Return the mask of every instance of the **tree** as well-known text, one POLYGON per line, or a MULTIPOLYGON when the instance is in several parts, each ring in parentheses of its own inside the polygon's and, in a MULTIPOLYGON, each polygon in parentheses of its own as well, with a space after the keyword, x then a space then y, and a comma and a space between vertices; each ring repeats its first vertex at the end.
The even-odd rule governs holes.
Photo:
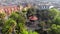
POLYGON ((28 10, 24 10, 24 8, 21 13, 17 11, 17 12, 14 12, 9 16, 8 19, 4 21, 5 15, 4 13, 0 13, 0 23, 4 23, 4 26, 2 27, 3 29, 2 29, 2 32, 3 34, 11 34, 14 33, 14 34, 40 34, 40 31, 43 33, 45 33, 43 31, 45 31, 45 30, 48 31, 50 34, 60 34, 60 12, 56 9, 54 7, 53 9, 49 9, 49 10, 39 10, 39 9, 35 9, 35 8, 29 8, 28 10), (37 24, 37 27, 41 27, 41 29, 38 29, 39 32, 37 33, 37 31, 28 30, 26 26, 26 13, 27 13, 27 17, 29 17, 29 16, 34 15, 34 16, 37 16, 38 19, 37 21, 39 21, 39 23, 37 24), (39 30, 41 30, 39 31, 39 30), (38 25, 39 24, 39 25, 38 25))
POLYGON ((23 27, 24 29, 26 20, 23 13, 23 16, 22 14, 18 12, 15 12, 11 14, 9 18, 10 18, 16 21, 17 25, 16 26, 17 34, 18 34, 22 31, 19 30, 21 30, 25 31, 22 29, 23 27))
POLYGON ((52 34, 60 34, 60 25, 53 24, 50 29, 49 33, 52 34))
POLYGON ((11 33, 16 31, 15 30, 17 23, 12 19, 8 19, 4 25, 2 31, 3 34, 13 34, 11 33))
POLYGON ((31 30, 30 29, 29 34, 39 34, 35 31, 33 31, 31 30))
POLYGON ((4 24, 6 15, 5 13, 0 13, 0 27, 4 24))

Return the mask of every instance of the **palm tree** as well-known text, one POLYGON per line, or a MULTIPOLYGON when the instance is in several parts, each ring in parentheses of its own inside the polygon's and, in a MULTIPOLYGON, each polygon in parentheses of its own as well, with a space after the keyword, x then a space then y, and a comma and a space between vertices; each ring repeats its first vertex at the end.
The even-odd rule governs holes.
POLYGON ((15 21, 12 19, 8 19, 4 25, 3 30, 2 28, 2 33, 5 34, 12 34, 12 32, 15 32, 16 25, 16 21, 15 21))

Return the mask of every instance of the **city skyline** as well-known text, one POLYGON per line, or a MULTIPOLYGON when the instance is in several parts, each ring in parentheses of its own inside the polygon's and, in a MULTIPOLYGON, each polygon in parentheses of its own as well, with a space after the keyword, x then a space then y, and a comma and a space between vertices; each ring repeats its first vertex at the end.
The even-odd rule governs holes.
POLYGON ((24 2, 31 3, 38 3, 43 1, 50 2, 56 2, 56 3, 60 2, 60 0, 0 0, 0 5, 11 5, 16 4, 16 5, 24 2))

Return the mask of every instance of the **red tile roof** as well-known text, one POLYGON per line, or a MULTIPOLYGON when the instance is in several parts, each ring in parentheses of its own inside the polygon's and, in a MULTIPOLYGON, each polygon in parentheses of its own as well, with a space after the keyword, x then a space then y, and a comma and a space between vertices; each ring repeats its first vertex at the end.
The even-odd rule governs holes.
POLYGON ((19 7, 15 6, 3 6, 1 7, 0 8, 0 12, 4 12, 8 15, 12 13, 13 11, 17 11, 20 10, 19 7))

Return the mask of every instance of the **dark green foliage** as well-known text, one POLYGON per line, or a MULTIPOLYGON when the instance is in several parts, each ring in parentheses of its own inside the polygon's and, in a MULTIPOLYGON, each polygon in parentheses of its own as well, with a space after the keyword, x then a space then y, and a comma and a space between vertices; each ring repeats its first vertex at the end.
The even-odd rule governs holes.
POLYGON ((49 33, 52 34, 60 34, 60 25, 53 24, 50 29, 49 33))
POLYGON ((3 27, 6 20, 5 21, 6 14, 4 13, 0 13, 0 28, 2 28, 3 27))
POLYGON ((22 10, 21 14, 20 12, 14 12, 9 16, 7 20, 4 21, 5 14, 4 16, 4 14, 0 14, 0 23, 4 23, 3 27, 2 28, 2 33, 5 34, 13 34, 11 33, 20 34, 41 34, 39 33, 41 32, 37 33, 37 31, 27 30, 27 28, 25 24, 26 24, 26 12, 27 14, 27 18, 32 15, 39 17, 38 18, 37 22, 38 20, 39 22, 39 26, 37 23, 38 26, 42 28, 42 29, 43 30, 39 29, 43 34, 43 31, 45 31, 51 34, 60 34, 60 12, 56 9, 52 8, 54 9, 44 10, 39 10, 34 8, 30 8, 32 9, 28 9, 27 11, 22 10))
POLYGON ((56 26, 57 25, 60 25, 60 17, 57 17, 55 21, 56 26))
POLYGON ((24 16, 17 12, 16 13, 12 13, 9 18, 13 18, 11 19, 15 20, 18 24, 21 20, 21 23, 24 23, 25 22, 25 18, 23 17, 24 16))
POLYGON ((3 27, 2 32, 4 34, 9 34, 13 32, 15 28, 17 23, 12 19, 8 19, 5 23, 3 27))

